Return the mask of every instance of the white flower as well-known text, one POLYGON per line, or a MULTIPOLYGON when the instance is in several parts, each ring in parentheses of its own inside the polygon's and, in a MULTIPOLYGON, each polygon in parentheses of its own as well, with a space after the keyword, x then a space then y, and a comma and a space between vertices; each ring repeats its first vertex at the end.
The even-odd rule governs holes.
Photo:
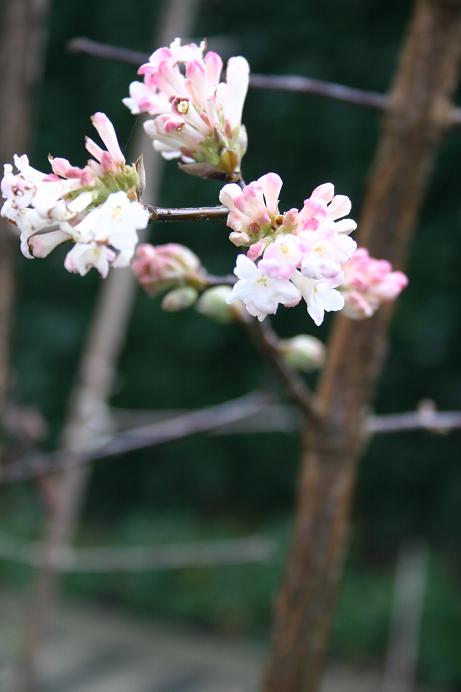
POLYGON ((70 252, 66 256, 64 265, 68 272, 78 273, 82 276, 86 275, 91 268, 96 268, 100 273, 103 278, 107 277, 110 266, 116 256, 115 253, 104 245, 99 245, 94 241, 89 243, 76 243, 70 252))
POLYGON ((341 310, 344 306, 344 299, 340 292, 335 290, 340 282, 329 283, 315 280, 304 277, 300 272, 296 272, 292 278, 294 284, 301 294, 307 305, 307 311, 317 326, 321 325, 323 321, 325 312, 341 310))
POLYGON ((244 255, 238 255, 234 271, 239 280, 234 286, 232 292, 226 302, 231 303, 238 300, 243 302, 249 314, 261 321, 269 314, 275 314, 279 304, 289 307, 296 305, 301 298, 301 292, 288 280, 272 279, 262 272, 253 261, 244 255))
POLYGON ((124 192, 118 192, 110 195, 103 204, 90 211, 79 224, 75 225, 74 232, 78 242, 85 243, 95 242, 107 245, 116 250, 120 253, 116 266, 127 266, 131 259, 138 241, 137 230, 144 228, 147 224, 149 219, 149 211, 137 201, 131 201, 124 192))

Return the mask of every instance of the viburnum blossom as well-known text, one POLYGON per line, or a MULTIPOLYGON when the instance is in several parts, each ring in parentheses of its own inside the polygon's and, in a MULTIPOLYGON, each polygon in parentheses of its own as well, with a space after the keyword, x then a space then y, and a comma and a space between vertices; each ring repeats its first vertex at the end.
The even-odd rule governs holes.
POLYGON ((130 263, 138 239, 136 231, 146 227, 150 213, 138 202, 138 192, 141 182, 136 165, 127 165, 118 143, 112 123, 103 113, 96 113, 92 118, 92 122, 106 147, 104 150, 90 138, 86 138, 86 148, 93 157, 83 168, 73 166, 64 158, 50 158, 51 173, 43 173, 30 166, 27 155, 14 156, 15 173, 11 164, 5 164, 1 188, 5 201, 0 213, 17 226, 20 232, 21 250, 26 257, 45 257, 56 247, 67 240, 76 243, 65 258, 65 269, 85 275, 93 266, 105 277, 111 266, 125 266, 130 263))
POLYGON ((282 185, 280 177, 274 173, 269 173, 241 189, 237 184, 226 184, 220 192, 220 201, 230 209, 227 224, 232 230, 229 238, 236 246, 248 248, 247 256, 239 255, 235 271, 238 279, 228 300, 232 301, 241 300, 249 313, 262 320, 269 314, 275 314, 279 303, 289 307, 296 305, 303 297, 309 314, 318 326, 322 323, 325 311, 342 310, 345 300, 337 289, 344 279, 343 264, 350 259, 356 248, 356 242, 347 235, 357 226, 352 219, 340 219, 351 211, 350 199, 341 195, 334 196, 334 187, 330 182, 317 187, 305 202, 302 210, 292 209, 282 214, 278 207, 278 198, 282 185))
POLYGON ((301 298, 301 294, 298 290, 290 281, 271 278, 261 271, 257 265, 250 259, 242 254, 237 257, 235 273, 239 280, 234 286, 231 294, 227 299, 228 304, 238 300, 244 303, 245 307, 249 314, 261 321, 269 314, 275 314, 279 304, 289 307, 298 304, 301 298))
POLYGON ((165 290, 186 286, 194 288, 200 288, 206 284, 205 272, 198 257, 188 247, 175 243, 154 246, 146 243, 138 246, 132 263, 132 267, 141 286, 151 295, 155 295, 165 290))
POLYGON ((149 62, 139 68, 138 73, 144 77, 144 82, 133 82, 130 86, 130 97, 122 100, 133 114, 146 113, 154 117, 144 123, 145 132, 153 139, 153 147, 167 159, 179 158, 185 171, 197 176, 237 179, 240 174, 240 163, 248 145, 245 127, 241 124, 242 112, 249 81, 249 65, 243 57, 231 57, 227 64, 226 81, 220 81, 223 65, 222 60, 218 54, 212 51, 205 52, 206 43, 181 45, 181 41, 178 37, 169 46, 158 49, 150 57, 149 62))
POLYGON ((360 319, 370 317, 382 303, 391 302, 397 298, 400 293, 408 284, 408 277, 402 271, 392 271, 392 265, 386 260, 380 260, 370 257, 368 251, 360 247, 343 267, 345 276, 341 289, 345 302, 344 312, 349 318, 360 319))

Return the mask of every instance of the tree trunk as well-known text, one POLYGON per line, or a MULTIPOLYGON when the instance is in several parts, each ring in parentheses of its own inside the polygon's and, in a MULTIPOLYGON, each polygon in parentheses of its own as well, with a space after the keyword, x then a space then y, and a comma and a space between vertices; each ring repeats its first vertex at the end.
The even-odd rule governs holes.
MULTIPOLYGON (((319 386, 318 401, 323 420, 316 429, 306 430, 293 543, 276 610, 272 647, 263 685, 264 692, 315 692, 319 687, 339 582, 350 511, 350 501, 355 482, 357 464, 365 442, 365 413, 374 393, 385 353, 391 307, 385 307, 369 320, 358 322, 339 316, 335 320, 330 341, 326 366, 319 386)), ((461 0, 418 0, 404 46, 385 119, 382 138, 377 151, 359 224, 359 244, 367 247, 373 256, 386 258, 400 267, 405 257, 440 141, 450 121, 452 111, 451 98, 456 85, 461 47, 461 0)))

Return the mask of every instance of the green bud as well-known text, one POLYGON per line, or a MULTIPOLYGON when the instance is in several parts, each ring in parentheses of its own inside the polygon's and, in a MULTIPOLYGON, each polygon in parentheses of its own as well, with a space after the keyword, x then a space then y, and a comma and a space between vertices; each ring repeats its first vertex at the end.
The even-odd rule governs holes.
POLYGON ((281 340, 278 345, 278 350, 288 364, 295 369, 301 370, 307 372, 321 368, 323 366, 325 357, 325 348, 322 342, 314 337, 306 335, 299 335, 289 339, 281 340))
POLYGON ((231 323, 235 318, 235 314, 232 306, 226 303, 226 299, 230 294, 232 289, 228 286, 216 286, 205 291, 200 297, 196 307, 198 312, 212 320, 222 324, 231 323))
POLYGON ((184 310, 192 306, 196 301, 198 297, 198 292, 193 288, 186 286, 175 289, 166 294, 163 299, 161 305, 163 309, 172 312, 184 310))

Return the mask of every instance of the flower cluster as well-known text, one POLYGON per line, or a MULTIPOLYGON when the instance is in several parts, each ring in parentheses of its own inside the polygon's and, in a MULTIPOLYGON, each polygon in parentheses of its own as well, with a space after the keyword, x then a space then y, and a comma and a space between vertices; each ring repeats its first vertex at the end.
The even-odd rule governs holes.
POLYGON ((249 65, 243 57, 233 57, 227 62, 226 81, 220 81, 223 65, 220 55, 211 51, 205 52, 205 43, 182 45, 180 39, 175 39, 170 46, 158 49, 150 57, 149 62, 139 68, 138 73, 144 77, 144 81, 130 83, 130 96, 123 101, 133 114, 146 113, 155 117, 144 124, 146 133, 153 139, 153 147, 167 159, 181 158, 183 169, 192 174, 204 177, 215 177, 235 179, 239 177, 241 159, 246 151, 247 139, 245 128, 241 123, 242 112, 249 81, 249 65))
POLYGON ((341 289, 345 302, 344 311, 347 316, 354 319, 363 319, 371 316, 381 304, 395 300, 408 283, 407 275, 399 271, 392 271, 392 265, 386 260, 380 260, 370 257, 368 251, 363 248, 359 248, 344 266, 344 279, 341 289))
MULTIPOLYGON (((388 261, 372 259, 349 235, 357 226, 348 216, 352 206, 348 197, 336 194, 331 182, 316 187, 300 209, 278 210, 282 181, 276 173, 268 173, 248 185, 241 186, 240 164, 247 147, 246 131, 240 120, 249 83, 249 65, 243 57, 229 58, 225 80, 221 80, 223 63, 218 53, 207 51, 205 42, 182 45, 177 38, 169 46, 156 50, 138 71, 144 82, 132 82, 126 104, 133 114, 146 113, 153 117, 143 125, 155 148, 167 159, 179 158, 181 168, 191 174, 234 181, 224 185, 218 198, 227 209, 231 243, 247 252, 238 255, 234 272, 238 280, 231 286, 212 286, 198 258, 189 248, 173 243, 154 247, 146 244, 138 246, 138 231, 146 227, 150 212, 138 201, 143 182, 142 163, 128 165, 118 143, 114 127, 105 114, 97 112, 91 119, 106 149, 86 137, 86 148, 92 157, 83 168, 72 165, 67 159, 50 157, 51 171, 46 174, 30 166, 27 155, 13 157, 16 170, 6 163, 0 189, 5 200, 0 214, 16 225, 20 233, 22 253, 27 257, 45 257, 57 246, 69 240, 73 245, 65 259, 66 270, 84 275, 94 266, 105 278, 111 266, 126 266, 131 263, 141 285, 152 295, 166 291, 162 306, 175 311, 197 303, 197 310, 221 322, 248 318, 248 314, 261 320, 277 311, 279 305, 293 307, 303 299, 316 326, 322 323, 325 312, 342 310, 353 319, 371 316, 380 303, 393 300, 408 283, 405 274, 394 272, 388 261)), ((305 358, 310 343, 299 341, 287 345, 305 358)))
POLYGON ((138 245, 132 265, 134 271, 141 286, 152 296, 167 290, 185 287, 200 288, 206 284, 206 277, 205 272, 198 257, 188 247, 175 243, 154 246, 146 243, 138 245))
POLYGON ((127 165, 119 146, 113 126, 105 114, 97 113, 92 117, 92 122, 107 149, 103 149, 90 138, 86 138, 86 148, 93 157, 83 168, 73 166, 64 158, 50 158, 52 173, 43 173, 30 166, 27 155, 13 157, 17 173, 11 164, 5 164, 0 188, 5 201, 0 213, 16 225, 20 232, 22 253, 27 257, 45 257, 56 247, 67 240, 74 243, 65 260, 66 270, 84 275, 94 266, 105 278, 111 266, 127 266, 131 261, 138 239, 136 231, 146 227, 150 214, 138 201, 140 179, 135 165, 127 165))
POLYGON ((230 302, 238 300, 243 302, 248 312, 262 321, 267 315, 275 313, 279 304, 289 307, 297 305, 303 297, 309 314, 317 326, 322 323, 325 311, 335 311, 344 308, 344 298, 337 289, 344 280, 343 265, 352 257, 357 245, 348 235, 356 228, 355 221, 344 217, 350 212, 351 204, 347 197, 334 194, 334 185, 328 183, 318 186, 306 200, 301 210, 293 209, 281 214, 278 208, 278 198, 283 183, 276 173, 269 173, 241 189, 237 184, 227 184, 221 191, 219 200, 230 209, 227 224, 232 229, 230 240, 239 247, 248 247, 248 252, 237 257, 235 272, 238 279, 229 298, 230 302))

